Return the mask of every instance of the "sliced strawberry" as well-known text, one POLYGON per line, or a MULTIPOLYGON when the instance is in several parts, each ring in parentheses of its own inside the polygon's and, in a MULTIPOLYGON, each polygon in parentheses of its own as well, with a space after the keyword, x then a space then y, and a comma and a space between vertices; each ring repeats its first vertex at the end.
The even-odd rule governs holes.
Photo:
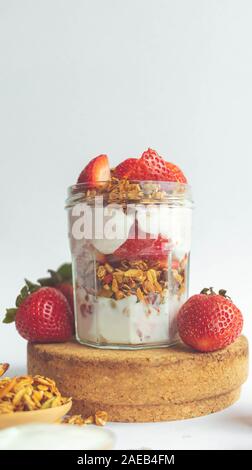
POLYGON ((136 173, 137 179, 146 180, 152 180, 163 181, 167 179, 167 175, 166 162, 161 156, 160 157, 156 151, 149 148, 148 150, 144 152, 139 160, 138 164, 136 168, 136 173))
POLYGON ((166 162, 167 174, 167 181, 171 181, 178 182, 185 184, 187 183, 187 180, 185 176, 178 166, 172 163, 168 162, 166 162))
POLYGON ((134 179, 135 168, 138 161, 138 159, 136 158, 128 158, 121 163, 115 168, 114 173, 115 178, 121 179, 125 179, 129 178, 134 179))
POLYGON ((109 181, 111 178, 109 164, 107 155, 99 155, 91 160, 81 173, 78 178, 77 183, 90 183, 91 186, 98 182, 109 181))
POLYGON ((169 240, 165 238, 160 235, 155 239, 151 238, 149 234, 138 231, 135 238, 129 238, 114 252, 114 256, 121 259, 153 259, 151 260, 163 259, 168 256, 169 248, 168 246, 169 240))
MULTIPOLYGON (((148 150, 143 153, 136 166, 134 170, 135 175, 134 176, 135 179, 144 180, 151 180, 173 182, 187 183, 186 178, 181 170, 175 165, 169 162, 166 162, 156 151, 149 148, 148 150)), ((132 174, 130 174, 131 179, 133 179, 132 174)))

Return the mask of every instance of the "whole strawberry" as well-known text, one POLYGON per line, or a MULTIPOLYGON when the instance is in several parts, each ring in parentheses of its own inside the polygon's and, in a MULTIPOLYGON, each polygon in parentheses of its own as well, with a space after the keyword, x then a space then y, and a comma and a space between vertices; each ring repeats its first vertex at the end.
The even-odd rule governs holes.
POLYGON ((203 289, 200 294, 190 297, 179 310, 177 320, 179 334, 184 343, 199 351, 205 352, 218 350, 224 348, 236 340, 242 331, 243 323, 243 317, 239 309, 233 303, 230 298, 226 296, 226 291, 221 289, 217 295, 212 288, 209 289, 203 289))
POLYGON ((50 276, 43 278, 38 279, 39 284, 44 287, 46 286, 53 287, 61 291, 68 301, 72 311, 72 315, 74 319, 74 301, 73 296, 72 273, 72 268, 71 263, 64 263, 55 271, 51 269, 48 270, 50 276))
POLYGON ((73 331, 73 321, 71 309, 68 302, 63 294, 57 289, 50 287, 41 287, 26 281, 26 285, 22 290, 16 301, 16 308, 7 310, 6 316, 3 322, 8 323, 14 321, 17 329, 20 335, 27 340, 33 342, 65 342, 72 338, 73 331))
POLYGON ((73 287, 71 283, 65 282, 61 282, 63 283, 59 283, 56 287, 66 298, 68 302, 71 309, 72 315, 74 319, 74 302, 73 291, 73 287))

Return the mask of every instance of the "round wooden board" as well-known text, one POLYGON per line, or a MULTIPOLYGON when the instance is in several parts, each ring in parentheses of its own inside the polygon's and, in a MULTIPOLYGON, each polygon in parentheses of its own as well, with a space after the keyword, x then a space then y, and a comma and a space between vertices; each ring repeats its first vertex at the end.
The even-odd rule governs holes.
POLYGON ((85 416, 93 414, 98 410, 108 411, 110 421, 131 422, 165 421, 182 419, 205 415, 218 411, 229 406, 239 398, 241 385, 245 382, 248 372, 248 343, 245 337, 241 336, 230 346, 222 350, 211 353, 202 353, 196 352, 181 344, 168 348, 161 349, 126 351, 95 349, 83 346, 75 342, 56 344, 28 344, 28 373, 45 375, 54 379, 63 395, 73 397, 72 414, 81 414, 85 416))

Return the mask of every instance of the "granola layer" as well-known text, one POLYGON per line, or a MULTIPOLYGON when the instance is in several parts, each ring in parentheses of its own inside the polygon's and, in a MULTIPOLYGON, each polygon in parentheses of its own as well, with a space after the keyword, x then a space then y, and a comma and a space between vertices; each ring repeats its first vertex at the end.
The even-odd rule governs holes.
POLYGON ((153 300, 153 295, 159 294, 161 303, 165 297, 170 286, 174 294, 180 295, 184 293, 186 276, 185 272, 188 258, 186 254, 181 261, 177 260, 172 260, 171 275, 169 280, 168 262, 156 260, 125 260, 117 262, 113 265, 107 262, 103 263, 97 262, 96 272, 98 288, 97 295, 100 297, 112 298, 119 300, 132 295, 136 295, 139 301, 143 301, 147 304, 153 300))

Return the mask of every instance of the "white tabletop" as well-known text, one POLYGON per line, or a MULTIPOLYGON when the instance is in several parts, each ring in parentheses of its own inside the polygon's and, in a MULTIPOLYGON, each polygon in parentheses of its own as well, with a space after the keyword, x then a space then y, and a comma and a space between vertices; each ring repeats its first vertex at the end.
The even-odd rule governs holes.
POLYGON ((252 449, 252 417, 251 394, 251 379, 243 387, 240 400, 232 406, 220 412, 206 416, 187 420, 157 423, 137 423, 133 424, 115 423, 108 424, 108 428, 115 432, 117 440, 116 443, 116 449, 163 449, 161 450, 184 449, 252 449))

